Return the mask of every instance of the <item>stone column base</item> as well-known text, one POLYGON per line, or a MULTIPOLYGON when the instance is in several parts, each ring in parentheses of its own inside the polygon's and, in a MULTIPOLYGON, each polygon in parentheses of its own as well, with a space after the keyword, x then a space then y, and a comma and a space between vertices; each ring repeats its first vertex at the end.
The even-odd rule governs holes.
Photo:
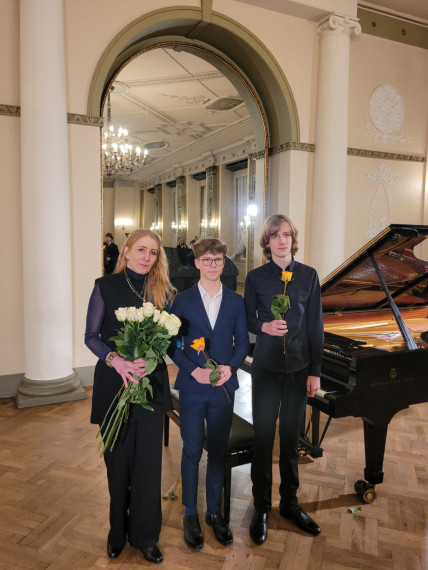
POLYGON ((74 371, 70 376, 63 378, 44 381, 32 380, 24 378, 18 387, 17 393, 15 399, 17 408, 24 408, 70 401, 86 399, 87 395, 82 386, 81 380, 74 371))

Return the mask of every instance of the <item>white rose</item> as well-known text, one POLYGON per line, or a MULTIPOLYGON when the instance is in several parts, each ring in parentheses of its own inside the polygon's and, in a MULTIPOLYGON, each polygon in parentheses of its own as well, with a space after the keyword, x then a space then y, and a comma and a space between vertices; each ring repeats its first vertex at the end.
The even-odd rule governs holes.
POLYGON ((134 322, 138 320, 137 312, 137 308, 135 307, 129 307, 128 310, 127 316, 127 320, 134 322))
POLYGON ((156 324, 158 322, 160 317, 161 311, 159 309, 155 308, 154 311, 153 316, 153 320, 156 324))
POLYGON ((181 323, 180 319, 175 315, 173 314, 169 314, 164 324, 165 328, 167 329, 170 336, 174 336, 177 335, 180 327, 181 323))
POLYGON ((142 322, 144 319, 145 318, 143 308, 141 307, 142 308, 138 308, 136 312, 136 319, 138 322, 142 322))
POLYGON ((153 304, 149 302, 145 302, 142 307, 144 314, 145 317, 149 317, 153 315, 155 308, 153 304))
POLYGON ((159 318, 159 321, 158 321, 160 325, 164 325, 164 324, 169 316, 169 314, 165 311, 161 311, 159 318))
POLYGON ((118 321, 123 322, 126 320, 128 312, 128 308, 124 307, 119 307, 115 312, 116 317, 118 321))

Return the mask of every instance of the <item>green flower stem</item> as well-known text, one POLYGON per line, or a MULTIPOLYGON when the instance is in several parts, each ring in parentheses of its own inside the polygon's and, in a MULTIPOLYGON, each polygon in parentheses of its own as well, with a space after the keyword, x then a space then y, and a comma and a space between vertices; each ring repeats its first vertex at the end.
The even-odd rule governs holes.
MULTIPOLYGON (((202 352, 206 360, 204 367, 212 370, 209 376, 210 384, 214 387, 216 386, 220 377, 219 366, 217 362, 207 356, 204 350, 202 352)), ((229 402, 231 402, 229 395, 225 386, 221 385, 226 395, 229 402)))
POLYGON ((152 397, 152 388, 147 377, 141 379, 134 375, 135 379, 139 380, 138 384, 129 381, 128 387, 123 386, 113 400, 97 434, 97 438, 101 434, 102 439, 97 450, 100 450, 104 443, 100 456, 101 458, 107 449, 113 450, 117 441, 122 425, 129 420, 130 403, 139 404, 149 411, 153 411, 153 408, 148 404, 147 395, 148 391, 152 397), (116 403, 116 408, 110 417, 110 412, 116 403), (107 425, 103 433, 103 428, 108 418, 107 425))

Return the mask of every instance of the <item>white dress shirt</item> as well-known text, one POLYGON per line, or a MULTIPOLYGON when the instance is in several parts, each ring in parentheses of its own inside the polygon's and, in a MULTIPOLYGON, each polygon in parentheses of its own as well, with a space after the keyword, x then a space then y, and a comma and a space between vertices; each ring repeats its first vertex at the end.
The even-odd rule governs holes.
POLYGON ((202 286, 200 282, 198 282, 198 286, 205 309, 211 325, 212 329, 214 329, 221 303, 222 297, 223 286, 221 283, 218 293, 212 298, 202 286))

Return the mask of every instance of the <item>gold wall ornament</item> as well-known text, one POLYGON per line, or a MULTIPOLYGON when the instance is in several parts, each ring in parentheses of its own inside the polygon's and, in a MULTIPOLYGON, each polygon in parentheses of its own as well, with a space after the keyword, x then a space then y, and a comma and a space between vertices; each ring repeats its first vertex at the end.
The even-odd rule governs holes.
POLYGON ((20 106, 8 105, 4 104, 0 104, 0 115, 15 116, 19 117, 20 115, 20 106))
POLYGON ((73 113, 67 113, 67 122, 70 124, 77 124, 81 125, 90 126, 103 127, 104 123, 102 117, 94 116, 96 117, 90 117, 86 115, 79 114, 73 113))

